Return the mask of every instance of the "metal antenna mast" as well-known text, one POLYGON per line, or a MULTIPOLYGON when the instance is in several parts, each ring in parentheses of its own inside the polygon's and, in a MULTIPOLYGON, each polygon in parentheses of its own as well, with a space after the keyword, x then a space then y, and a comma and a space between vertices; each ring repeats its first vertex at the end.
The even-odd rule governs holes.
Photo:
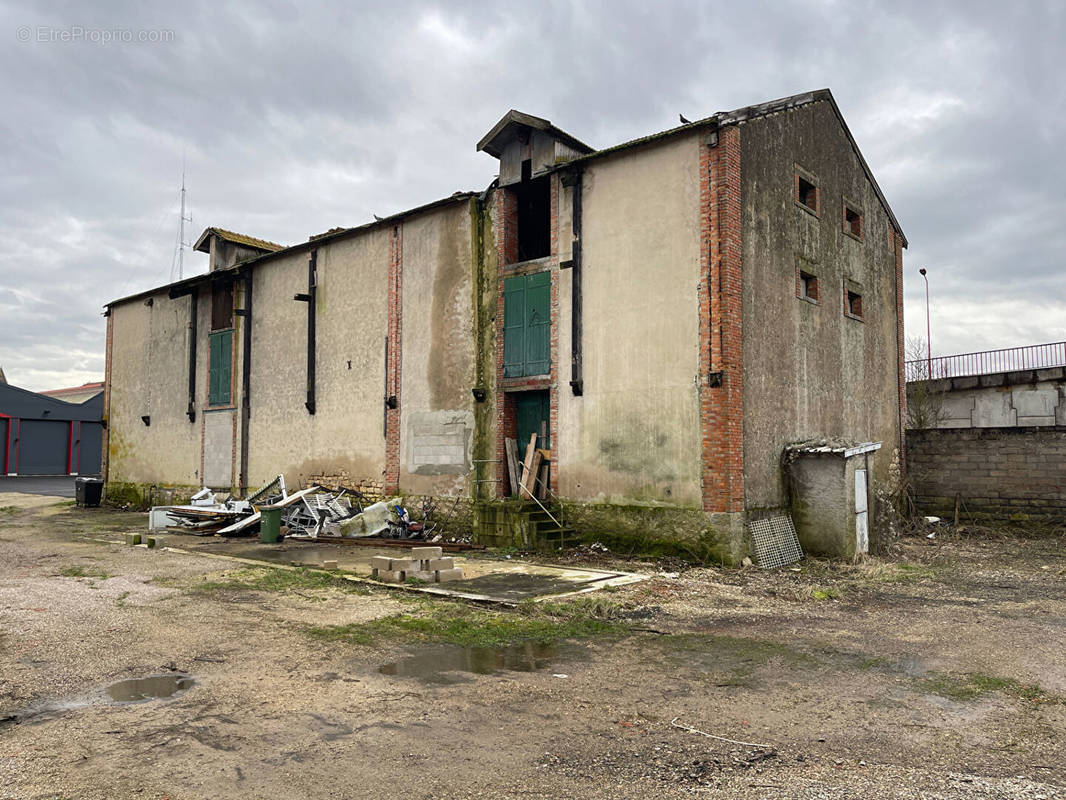
POLYGON ((186 217, 186 197, 185 174, 185 161, 183 156, 183 164, 181 194, 181 204, 179 230, 178 263, 178 280, 183 280, 183 259, 184 249, 189 245, 185 240, 185 222, 192 222, 191 217, 186 217))

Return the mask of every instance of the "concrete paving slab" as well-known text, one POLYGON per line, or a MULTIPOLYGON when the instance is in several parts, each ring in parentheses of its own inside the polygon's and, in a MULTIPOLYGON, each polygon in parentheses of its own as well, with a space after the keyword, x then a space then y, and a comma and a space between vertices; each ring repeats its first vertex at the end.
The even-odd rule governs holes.
MULTIPOLYGON (((428 593, 465 599, 512 604, 528 599, 537 602, 566 595, 589 592, 609 586, 618 586, 645 580, 648 576, 638 573, 616 572, 587 568, 559 567, 512 559, 498 559, 484 556, 466 557, 454 555, 455 567, 463 570, 464 579, 447 583, 407 588, 428 593)), ((160 537, 160 546, 179 548, 185 552, 234 558, 266 565, 299 566, 322 569, 327 562, 335 562, 338 570, 360 580, 371 578, 375 558, 409 558, 409 552, 389 547, 378 548, 337 544, 284 541, 274 544, 266 544, 247 539, 240 540, 196 537, 190 535, 169 534, 160 537)))

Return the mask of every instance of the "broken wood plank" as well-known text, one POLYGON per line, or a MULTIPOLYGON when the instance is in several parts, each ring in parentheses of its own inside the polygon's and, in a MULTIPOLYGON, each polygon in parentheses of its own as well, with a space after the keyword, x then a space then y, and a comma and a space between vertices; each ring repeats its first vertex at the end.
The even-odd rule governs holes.
POLYGON ((239 532, 248 528, 260 521, 261 517, 260 511, 255 513, 239 520, 239 521, 217 531, 221 535, 239 532))
POLYGON ((302 500, 307 496, 317 492, 321 491, 321 487, 314 485, 294 493, 290 494, 285 498, 274 504, 257 506, 258 509, 277 509, 289 506, 302 500))
POLYGON ((548 456, 543 455, 549 451, 542 450, 538 450, 542 457, 542 462, 540 467, 536 489, 536 496, 541 500, 545 500, 547 496, 547 490, 549 478, 550 464, 548 456))
POLYGON ((540 450, 533 449, 533 455, 532 462, 523 477, 523 482, 522 487, 526 495, 530 497, 534 497, 534 491, 536 487, 536 478, 543 462, 543 457, 540 450))
POLYGON ((505 444, 506 460, 511 493, 512 496, 518 496, 519 492, 519 477, 517 451, 517 444, 515 439, 505 438, 505 444))
POLYGON ((352 546, 373 547, 404 548, 408 549, 418 546, 430 546, 441 547, 444 552, 480 551, 487 548, 483 545, 468 544, 470 543, 419 540, 366 537, 358 538, 328 536, 310 537, 297 535, 286 537, 286 541, 352 546))
POLYGON ((532 463, 536 453, 536 449, 537 433, 532 433, 525 454, 522 472, 519 482, 519 488, 525 490, 524 493, 528 494, 531 487, 532 481, 530 474, 532 467, 532 463))

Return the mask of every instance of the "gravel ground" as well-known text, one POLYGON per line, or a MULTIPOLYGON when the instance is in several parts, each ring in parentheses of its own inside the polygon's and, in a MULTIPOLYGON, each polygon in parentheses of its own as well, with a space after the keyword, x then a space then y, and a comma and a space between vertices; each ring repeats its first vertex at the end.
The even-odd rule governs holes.
MULTIPOLYGON (((844 565, 811 560, 782 571, 699 569, 584 552, 567 556, 597 566, 646 571, 656 576, 644 583, 597 595, 605 613, 627 624, 627 632, 574 642, 546 653, 540 669, 433 672, 433 659, 443 646, 384 639, 361 645, 309 635, 310 627, 370 622, 416 608, 410 599, 384 589, 357 594, 326 586, 276 591, 227 589, 244 568, 218 559, 103 543, 144 525, 144 515, 72 507, 53 498, 10 493, 0 496, 0 718, 0 794, 0 798, 461 798, 1038 798, 1066 798, 1066 560, 1060 539, 907 539, 897 558, 844 565), (131 704, 106 703, 101 692, 112 681, 176 671, 193 675, 194 688, 168 699, 131 704), (422 654, 428 674, 382 674, 382 666, 422 654)), ((469 663, 483 665, 492 652, 470 652, 469 663)))

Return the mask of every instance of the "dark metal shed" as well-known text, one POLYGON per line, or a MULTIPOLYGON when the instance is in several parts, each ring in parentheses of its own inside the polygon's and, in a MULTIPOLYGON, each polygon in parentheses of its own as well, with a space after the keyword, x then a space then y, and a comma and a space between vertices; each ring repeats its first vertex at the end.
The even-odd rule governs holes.
POLYGON ((98 475, 101 469, 103 392, 79 404, 70 403, 6 384, 0 384, 0 466, 6 475, 98 475))

